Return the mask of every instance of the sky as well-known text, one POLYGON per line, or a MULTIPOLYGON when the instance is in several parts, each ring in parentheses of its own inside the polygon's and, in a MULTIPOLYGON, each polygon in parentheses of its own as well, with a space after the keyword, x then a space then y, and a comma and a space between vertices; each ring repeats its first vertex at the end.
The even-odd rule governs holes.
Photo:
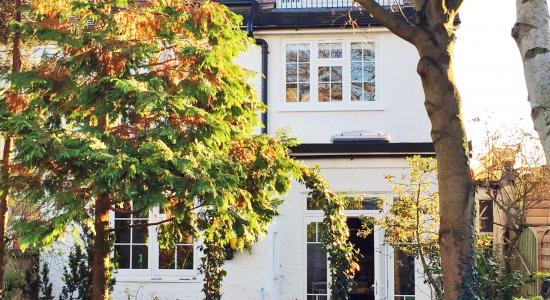
POLYGON ((517 126, 528 131, 533 131, 533 124, 530 117, 530 107, 527 101, 527 94, 520 55, 515 43, 511 35, 511 29, 515 22, 515 0, 465 0, 460 13, 462 23, 457 31, 457 40, 455 48, 455 77, 463 103, 463 112, 468 138, 473 142, 474 150, 480 151, 483 145, 486 128, 490 130, 501 128, 517 126))

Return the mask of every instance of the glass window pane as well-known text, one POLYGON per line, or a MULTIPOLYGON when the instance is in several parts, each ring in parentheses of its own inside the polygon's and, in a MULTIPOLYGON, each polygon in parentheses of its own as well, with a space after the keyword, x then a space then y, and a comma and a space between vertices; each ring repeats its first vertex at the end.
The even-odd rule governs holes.
POLYGON ((307 226, 307 242, 316 242, 316 233, 317 231, 316 224, 314 221, 313 223, 309 223, 307 226))
POLYGON ((160 249, 159 247, 159 268, 162 269, 175 269, 175 249, 172 248, 168 249, 160 249))
POLYGON ((492 232, 493 230, 493 209, 492 200, 480 200, 479 205, 480 225, 480 232, 492 232))
POLYGON ((342 56, 342 43, 332 43, 331 46, 331 58, 341 58, 342 56))
POLYGON ((310 76, 310 68, 309 63, 300 63, 299 66, 298 70, 298 74, 299 82, 309 82, 310 76))
POLYGON ((354 61, 361 61, 362 59, 362 55, 363 43, 355 42, 357 43, 351 43, 351 60, 354 61))
POLYGON ((334 82, 331 86, 331 99, 334 101, 341 101, 342 99, 342 85, 343 84, 339 83, 334 84, 334 82))
POLYGON ((326 83, 320 84, 322 83, 318 84, 318 93, 319 101, 322 102, 326 102, 330 101, 330 84, 324 84, 326 83))
POLYGON ((297 84, 287 84, 286 87, 286 102, 297 102, 297 84))
POLYGON ((116 205, 117 208, 121 210, 122 211, 115 211, 115 218, 130 218, 132 214, 128 213, 131 211, 131 203, 129 202, 125 202, 127 203, 120 203, 116 205))
POLYGON ((132 208, 132 209, 135 213, 134 212, 133 218, 148 218, 148 215, 149 209, 145 208, 142 206, 138 206, 137 204, 133 203, 132 208))
POLYGON ((351 100, 353 101, 357 101, 361 100, 362 96, 362 89, 363 91, 362 84, 360 83, 351 83, 351 100))
POLYGON ((286 81, 289 82, 297 82, 297 64, 293 63, 288 63, 286 66, 286 81))
POLYGON ((148 267, 148 250, 146 245, 135 245, 133 246, 132 247, 132 269, 147 269, 148 267))
POLYGON ((115 245, 114 253, 115 251, 114 257, 115 255, 115 261, 117 262, 119 270, 120 269, 129 269, 130 267, 130 246, 128 245, 115 245))
POLYGON ((375 67, 373 63, 364 63, 363 66, 363 81, 373 81, 375 78, 375 67))
POLYGON ((321 222, 318 222, 317 225, 317 242, 321 243, 321 242, 326 231, 326 225, 321 222))
POLYGON ((396 295, 415 295, 415 278, 414 261, 414 257, 407 255, 401 251, 396 250, 394 254, 394 287, 396 295))
POLYGON ((308 294, 327 294, 327 257, 326 253, 322 248, 321 244, 307 244, 307 280, 306 285, 308 294))
POLYGON ((178 245, 177 248, 177 268, 180 269, 193 269, 193 246, 189 245, 178 245))
POLYGON ((136 225, 142 225, 144 226, 134 227, 132 229, 133 233, 132 240, 133 243, 147 243, 148 232, 148 228, 149 227, 145 226, 148 222, 144 220, 140 220, 138 221, 134 221, 133 224, 136 225))
POLYGON ((178 243, 183 244, 193 244, 193 236, 190 234, 184 233, 181 237, 178 243))
POLYGON ((331 67, 331 81, 334 82, 341 82, 342 80, 342 67, 340 66, 335 66, 331 67))
POLYGON ((289 44, 288 46, 287 44, 286 55, 286 61, 289 62, 297 62, 297 46, 293 44, 289 44))
POLYGON ((298 61, 301 62, 309 62, 310 60, 310 55, 309 44, 299 44, 298 47, 298 61))
POLYGON ((368 43, 367 43, 365 48, 363 52, 363 59, 368 62, 374 62, 375 58, 375 47, 374 43, 370 42, 368 43))
POLYGON ((130 241, 130 234, 131 230, 129 226, 130 226, 130 220, 115 220, 115 243, 129 243, 130 241))
POLYGON ((318 46, 319 50, 318 51, 318 57, 321 58, 329 58, 330 56, 330 44, 328 43, 320 43, 318 46))
POLYGON ((329 69, 331 68, 324 66, 326 67, 319 67, 318 70, 318 81, 321 82, 329 82, 330 80, 330 76, 329 69))
POLYGON ((345 209, 348 210, 379 210, 379 203, 383 202, 380 198, 374 197, 369 197, 358 195, 356 196, 345 196, 344 198, 346 201, 346 205, 345 209))
POLYGON ((352 63, 351 66, 351 81, 356 81, 361 82, 362 80, 362 65, 359 61, 358 63, 352 63))
POLYGON ((315 201, 310 197, 308 197, 306 201, 307 210, 319 210, 321 209, 316 201, 315 201))
POLYGON ((366 101, 374 101, 375 99, 375 88, 374 83, 364 83, 363 90, 364 88, 364 96, 366 101))
POLYGON ((310 98, 310 85, 308 84, 299 84, 299 101, 302 102, 309 102, 310 98))

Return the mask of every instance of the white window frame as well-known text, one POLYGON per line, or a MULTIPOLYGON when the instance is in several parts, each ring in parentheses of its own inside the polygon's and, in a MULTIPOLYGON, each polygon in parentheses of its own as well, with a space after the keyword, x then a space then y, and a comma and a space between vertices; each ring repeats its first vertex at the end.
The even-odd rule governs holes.
POLYGON ((388 287, 389 300, 395 300, 396 297, 414 297, 414 299, 419 299, 419 291, 423 288, 421 285, 424 281, 422 268, 418 258, 416 256, 414 259, 414 265, 413 269, 414 273, 414 277, 415 295, 409 295, 395 294, 395 272, 394 268, 395 258, 395 249, 392 247, 388 247, 389 252, 388 261, 388 275, 391 279, 390 283, 388 287))
MULTIPOLYGON (((201 241, 195 238, 193 252, 193 269, 159 269, 159 247, 157 229, 158 225, 152 225, 147 228, 149 234, 147 242, 148 250, 148 269, 118 269, 114 271, 114 276, 117 282, 130 282, 134 281, 145 282, 200 282, 199 275, 200 255, 200 249, 201 241)), ((162 218, 159 212, 159 208, 155 207, 149 211, 148 218, 148 223, 160 222, 162 218)), ((115 211, 110 211, 110 227, 114 229, 115 211)))
POLYGON ((285 39, 281 41, 281 54, 279 64, 282 69, 279 89, 282 97, 280 111, 331 111, 354 110, 383 110, 380 94, 381 81, 380 83, 379 42, 377 38, 370 37, 366 38, 329 39, 309 38, 297 38, 285 39), (374 101, 351 101, 351 44, 357 42, 374 43, 375 55, 375 94, 374 101), (286 102, 286 52, 287 46, 293 44, 309 44, 310 54, 310 102, 286 102), (342 101, 336 101, 322 102, 318 101, 318 66, 339 66, 342 65, 342 101), (318 59, 318 45, 322 43, 343 43, 342 58, 330 58, 318 59))
MULTIPOLYGON (((307 246, 309 242, 307 240, 307 226, 312 223, 323 223, 323 216, 312 217, 314 216, 304 217, 304 220, 302 230, 303 239, 302 237, 303 244, 302 242, 303 252, 303 271, 304 269, 303 278, 303 283, 302 283, 304 299, 307 299, 308 294, 307 289, 307 246)), ((327 266, 326 274, 327 282, 327 299, 330 299, 331 292, 330 285, 331 276, 330 275, 330 265, 328 253, 326 258, 327 266)))

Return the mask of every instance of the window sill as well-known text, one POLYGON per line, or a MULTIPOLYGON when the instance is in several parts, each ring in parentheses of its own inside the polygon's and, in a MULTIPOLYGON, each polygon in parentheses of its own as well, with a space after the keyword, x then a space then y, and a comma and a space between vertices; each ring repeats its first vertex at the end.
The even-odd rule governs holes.
POLYGON ((145 275, 135 275, 123 274, 113 273, 117 283, 130 283, 134 282, 141 283, 153 283, 157 282, 168 283, 201 283, 202 281, 198 276, 198 274, 194 275, 189 275, 185 274, 179 275, 161 275, 157 276, 145 275))
POLYGON ((385 109, 379 104, 352 105, 335 105, 314 103, 308 104, 297 103, 291 104, 285 103, 275 111, 280 112, 330 112, 353 111, 382 111, 385 109))

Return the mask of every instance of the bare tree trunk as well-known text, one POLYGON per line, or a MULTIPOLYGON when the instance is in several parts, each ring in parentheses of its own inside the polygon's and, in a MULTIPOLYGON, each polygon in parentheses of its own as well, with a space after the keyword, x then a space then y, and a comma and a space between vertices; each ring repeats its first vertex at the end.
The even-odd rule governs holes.
POLYGON ((431 133, 438 164, 438 189, 440 200, 440 226, 439 235, 441 251, 441 261, 445 294, 445 299, 471 298, 468 285, 471 284, 474 259, 473 255, 474 231, 474 190, 470 175, 467 138, 463 125, 460 104, 460 96, 455 86, 451 61, 452 38, 449 34, 447 46, 441 45, 440 49, 435 49, 431 41, 418 47, 421 58, 419 62, 417 71, 421 77, 425 95, 425 106, 431 121, 432 127, 431 133))
POLYGON ((109 278, 109 269, 108 271, 110 253, 109 234, 109 218, 110 202, 108 193, 100 193, 95 200, 95 218, 94 227, 95 231, 93 248, 92 269, 92 300, 105 300, 109 298, 109 291, 107 281, 109 278))
POLYGON ((452 54, 455 40, 454 29, 454 21, 463 0, 415 0, 416 16, 414 24, 404 21, 401 14, 393 14, 374 0, 355 0, 360 4, 375 18, 392 32, 415 46, 420 56, 417 71, 421 78, 425 95, 425 106, 432 125, 431 134, 438 164, 438 184, 440 203, 440 236, 441 258, 445 299, 472 299, 476 297, 472 294, 474 254, 473 244, 475 235, 474 224, 475 209, 474 202, 474 190, 470 173, 468 144, 461 113, 461 100, 454 81, 452 54))
POLYGON ((2 193, 0 197, 0 299, 3 299, 4 291, 4 278, 6 258, 6 222, 7 206, 8 194, 10 193, 9 182, 8 184, 10 165, 10 159, 12 139, 11 137, 7 137, 4 143, 3 153, 2 174, 2 193))
POLYGON ((550 41, 549 14, 547 0, 516 0, 517 21, 512 30, 512 35, 516 42, 520 52, 523 63, 524 74, 528 92, 528 99, 531 105, 531 116, 534 122, 535 128, 539 135, 546 156, 547 162, 550 162, 550 41))
MULTIPOLYGON (((0 196, 0 299, 3 299, 4 291, 4 280, 6 257, 6 236, 7 234, 6 229, 8 204, 7 204, 10 191, 10 185, 9 181, 10 173, 10 159, 12 148, 13 139, 11 136, 7 136, 4 142, 2 160, 2 193, 0 196)), ((19 31, 15 31, 13 35, 12 60, 12 73, 17 73, 21 71, 21 65, 22 67, 21 58, 20 45, 21 37, 19 31)), ((15 0, 15 21, 20 22, 21 20, 21 14, 20 10, 21 6, 21 0, 15 0)))

